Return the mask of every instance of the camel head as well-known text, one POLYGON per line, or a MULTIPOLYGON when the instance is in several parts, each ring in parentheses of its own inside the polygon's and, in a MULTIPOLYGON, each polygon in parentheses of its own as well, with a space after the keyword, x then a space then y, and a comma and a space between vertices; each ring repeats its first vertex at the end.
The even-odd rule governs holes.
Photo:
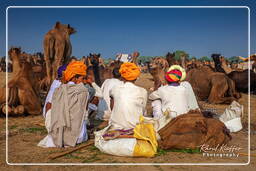
POLYGON ((67 35, 70 35, 76 33, 76 30, 68 24, 62 24, 58 21, 57 21, 54 28, 55 29, 62 31, 66 31, 65 32, 69 34, 67 35))
POLYGON ((99 65, 99 59, 101 55, 100 53, 98 54, 95 53, 91 54, 90 52, 89 57, 89 59, 92 65, 99 65))
POLYGON ((166 59, 168 62, 169 66, 176 64, 175 63, 175 58, 174 60, 175 54, 175 52, 171 53, 169 51, 166 55, 166 59))
POLYGON ((220 64, 221 61, 220 60, 221 55, 219 54, 212 54, 211 56, 215 64, 220 64))
POLYGON ((18 57, 19 56, 21 52, 21 48, 12 47, 8 52, 8 53, 10 60, 13 60, 14 57, 18 57))

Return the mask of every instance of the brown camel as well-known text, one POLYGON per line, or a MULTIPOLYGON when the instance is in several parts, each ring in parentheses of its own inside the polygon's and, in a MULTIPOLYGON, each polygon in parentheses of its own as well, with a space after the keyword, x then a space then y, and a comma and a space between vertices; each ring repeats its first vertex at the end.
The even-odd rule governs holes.
POLYGON ((208 66, 201 66, 203 67, 195 68, 191 69, 187 74, 186 81, 188 81, 191 85, 197 97, 201 100, 206 100, 210 103, 217 104, 223 103, 230 104, 232 101, 237 99, 241 97, 242 96, 238 93, 236 91, 234 82, 223 73, 215 72, 214 73, 213 69, 208 66))
POLYGON ((149 64, 148 69, 153 78, 154 84, 154 88, 152 89, 156 90, 162 85, 168 84, 167 83, 164 77, 166 71, 168 70, 169 66, 168 61, 165 59, 161 57, 155 57, 157 58, 153 58, 153 59, 149 64))
MULTIPOLYGON (((35 115, 36 114, 41 114, 42 111, 40 99, 36 91, 35 90, 36 81, 34 79, 33 72, 31 72, 32 68, 30 64, 27 62, 23 62, 23 64, 20 60, 21 55, 20 50, 19 48, 12 48, 9 50, 9 54, 10 58, 13 62, 15 64, 13 68, 13 74, 12 78, 8 83, 8 113, 13 114, 21 114, 26 113, 35 115)), ((0 90, 0 100, 1 108, 2 112, 6 114, 6 110, 5 106, 6 102, 5 96, 6 98, 6 87, 2 87, 0 90)))
POLYGON ((93 77, 93 82, 94 82, 99 86, 103 85, 102 84, 106 79, 113 78, 113 76, 112 72, 114 68, 118 68, 123 63, 119 61, 115 61, 113 62, 108 66, 102 65, 102 61, 100 55, 101 54, 92 54, 90 53, 88 57, 85 59, 85 63, 87 66, 87 71, 88 75, 92 75, 93 77))
POLYGON ((72 48, 70 40, 70 35, 76 32, 74 28, 70 27, 70 24, 66 25, 59 23, 61 22, 56 22, 56 23, 53 29, 52 29, 45 35, 43 44, 44 46, 44 56, 46 64, 47 77, 47 81, 49 85, 51 81, 55 79, 57 75, 57 70, 62 64, 67 62, 70 57, 72 52, 72 48))
POLYGON ((249 80, 248 76, 250 72, 250 90, 252 93, 256 93, 256 73, 249 69, 247 69, 240 71, 234 71, 230 68, 227 66, 226 61, 224 57, 220 57, 220 55, 216 56, 215 55, 214 61, 219 67, 217 68, 217 72, 221 72, 226 74, 228 77, 234 81, 236 88, 237 91, 245 93, 248 93, 249 88, 248 84, 249 80))

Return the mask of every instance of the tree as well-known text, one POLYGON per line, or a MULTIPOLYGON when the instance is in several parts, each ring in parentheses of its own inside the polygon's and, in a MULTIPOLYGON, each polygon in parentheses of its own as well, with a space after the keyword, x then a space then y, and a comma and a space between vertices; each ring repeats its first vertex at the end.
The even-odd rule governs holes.
POLYGON ((139 56, 138 59, 138 61, 141 61, 141 63, 151 62, 149 61, 155 56, 139 56))
POLYGON ((210 61, 210 57, 209 59, 207 56, 203 56, 198 60, 203 61, 210 61))
POLYGON ((226 59, 230 62, 233 63, 238 63, 243 61, 237 56, 233 56, 229 58, 226 59))
POLYGON ((180 50, 176 50, 175 53, 175 57, 174 55, 175 60, 180 60, 182 56, 186 58, 187 60, 189 56, 189 54, 184 51, 180 50))

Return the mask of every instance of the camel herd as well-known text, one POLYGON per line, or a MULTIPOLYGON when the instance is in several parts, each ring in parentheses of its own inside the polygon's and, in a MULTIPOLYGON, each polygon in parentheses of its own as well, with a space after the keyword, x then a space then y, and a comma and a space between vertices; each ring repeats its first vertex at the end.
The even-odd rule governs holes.
MULTIPOLYGON (((72 48, 69 36, 77 31, 69 25, 64 25, 57 21, 53 28, 45 35, 43 44, 44 46, 44 54, 39 53, 31 55, 21 51, 21 48, 10 48, 8 53, 12 67, 8 70, 12 72, 12 79, 10 79, 7 87, 0 87, 0 113, 7 114, 7 105, 9 114, 28 114, 37 115, 42 113, 42 105, 44 100, 44 96, 47 92, 51 83, 56 77, 58 67, 71 61, 77 59, 71 58, 72 48), (8 99, 6 103, 6 91, 8 99)), ((199 100, 207 101, 209 103, 218 104, 225 103, 229 104, 234 100, 241 98, 241 92, 246 93, 249 91, 256 94, 256 75, 255 70, 247 69, 239 69, 237 65, 228 66, 226 59, 219 54, 212 54, 213 62, 203 62, 195 59, 189 60, 184 56, 181 56, 179 61, 174 58, 175 54, 169 52, 163 57, 156 57, 142 67, 143 72, 148 72, 152 75, 154 82, 153 90, 167 83, 164 77, 165 72, 171 65, 178 64, 185 68, 187 73, 186 81, 190 82, 196 95, 199 100), (250 78, 251 83, 248 87, 248 79, 250 78), (248 72, 250 72, 250 77, 248 77, 248 72)), ((114 60, 106 64, 100 54, 90 54, 79 59, 87 65, 87 73, 93 76, 94 82, 100 86, 105 79, 112 78, 112 72, 114 68, 118 68, 123 63, 118 60, 114 60)), ((136 63, 140 53, 136 52, 133 56, 132 62, 136 63)), ((3 68, 5 61, 1 60, 0 67, 3 68)), ((255 57, 252 54, 251 59, 254 59, 255 57)), ((253 63, 255 68, 256 61, 253 63)))

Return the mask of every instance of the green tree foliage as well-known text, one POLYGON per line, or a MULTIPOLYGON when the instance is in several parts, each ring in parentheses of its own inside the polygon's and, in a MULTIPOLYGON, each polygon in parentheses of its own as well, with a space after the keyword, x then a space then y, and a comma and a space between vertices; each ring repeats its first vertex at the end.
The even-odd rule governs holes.
POLYGON ((211 61, 211 58, 207 57, 208 56, 204 56, 198 59, 201 61, 211 61))
POLYGON ((175 57, 174 55, 175 60, 180 60, 180 57, 183 56, 185 56, 188 60, 189 58, 189 54, 186 52, 182 50, 176 50, 175 53, 175 57))
POLYGON ((155 56, 139 56, 138 59, 138 61, 141 61, 143 63, 148 62, 152 61, 150 60, 155 56))
POLYGON ((230 62, 233 63, 238 63, 243 61, 237 56, 233 56, 229 58, 226 59, 230 62))

